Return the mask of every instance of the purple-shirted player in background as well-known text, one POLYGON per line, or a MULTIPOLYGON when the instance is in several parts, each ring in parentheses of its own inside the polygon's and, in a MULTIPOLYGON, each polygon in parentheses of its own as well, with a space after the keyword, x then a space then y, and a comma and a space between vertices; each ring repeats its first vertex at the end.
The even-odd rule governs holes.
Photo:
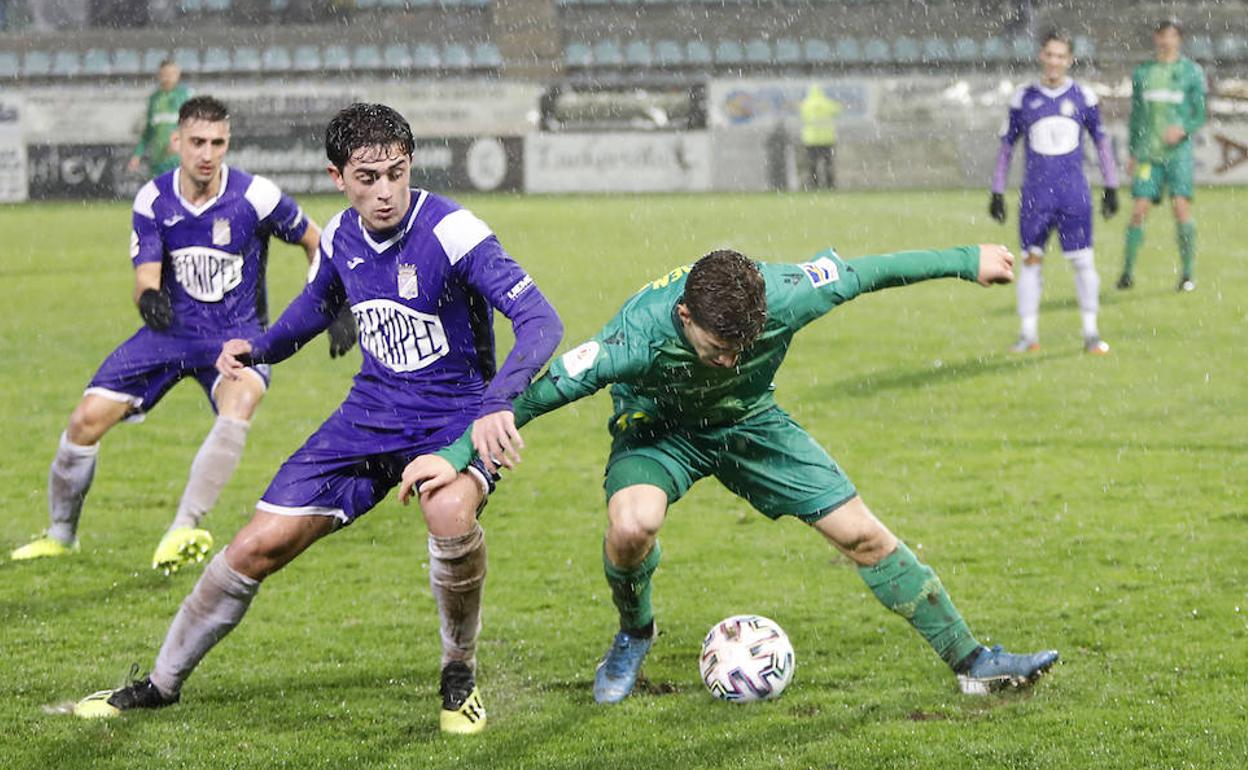
MULTIPOLYGON (((553 353, 563 334, 558 316, 523 269, 509 256, 485 223, 450 200, 409 186, 414 139, 404 117, 384 105, 355 104, 336 115, 325 134, 330 175, 352 205, 327 223, 310 282, 267 333, 225 343, 217 367, 231 381, 245 379, 245 366, 282 361, 327 327, 343 305, 350 305, 358 326, 363 365, 345 401, 278 471, 249 522, 210 563, 172 623, 150 676, 119 690, 98 693, 79 702, 74 711, 85 717, 112 716, 126 709, 160 707, 178 701, 182 684, 205 654, 241 620, 261 582, 320 538, 350 524, 379 503, 398 482, 408 461, 450 444, 471 426, 474 445, 482 457, 515 458, 521 443, 510 404, 553 353), (496 373, 491 318, 495 308, 511 320, 517 341, 496 373)), ((485 715, 475 684, 475 653, 486 561, 483 532, 476 520, 494 480, 478 461, 445 487, 419 497, 429 534, 430 581, 442 623, 441 729, 451 733, 476 733, 485 727, 485 715)))
MULTIPOLYGON (((268 366, 256 365, 235 381, 220 378, 213 364, 223 342, 234 337, 258 335, 267 321, 265 278, 269 236, 303 246, 310 262, 315 258, 320 232, 293 201, 269 180, 224 165, 230 138, 228 108, 214 97, 202 96, 184 102, 172 142, 180 157, 179 167, 148 182, 135 196, 130 252, 135 272, 134 296, 145 326, 110 354, 93 377, 62 435, 49 473, 48 490, 50 524, 45 534, 10 554, 15 560, 66 555, 78 549, 77 528, 83 503, 93 477, 101 438, 121 420, 141 421, 176 383, 189 376, 200 383, 218 416, 195 457, 174 521, 154 552, 152 567, 169 572, 204 558, 213 546, 211 534, 199 525, 239 463, 252 416, 265 393, 269 379, 268 366)), ((349 336, 330 351, 332 355, 350 347, 349 336)))
POLYGON ((1019 214, 1023 259, 1017 270, 1017 294, 1022 333, 1010 350, 1019 353, 1039 350, 1038 318, 1043 282, 1041 269, 1045 245, 1052 230, 1057 229, 1063 252, 1073 269, 1086 353, 1104 355, 1110 348, 1100 337, 1097 321, 1100 281, 1094 264, 1092 245, 1092 207, 1089 186, 1083 170, 1082 132, 1086 129, 1095 142, 1104 184, 1101 212, 1107 220, 1118 210, 1117 190, 1118 182, 1110 137, 1101 124, 1096 94, 1066 76, 1073 61, 1073 46, 1067 34, 1054 31, 1044 37, 1039 57, 1044 72, 1040 81, 1020 88, 1012 97, 993 179, 989 213, 998 223, 1006 220, 1004 193, 1014 143, 1022 136, 1026 136, 1026 155, 1019 214))

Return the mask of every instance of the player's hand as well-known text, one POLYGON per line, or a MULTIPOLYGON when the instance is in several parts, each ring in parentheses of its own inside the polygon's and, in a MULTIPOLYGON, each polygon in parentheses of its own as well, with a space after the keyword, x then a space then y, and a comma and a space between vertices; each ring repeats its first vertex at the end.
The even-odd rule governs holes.
POLYGON ((241 378, 242 372, 250 363, 250 354, 253 348, 249 341, 242 339, 230 339, 223 344, 221 352, 216 362, 216 368, 223 377, 229 380, 237 380, 241 378))
POLYGON ((336 317, 327 329, 327 335, 329 339, 329 354, 331 359, 345 355, 355 344, 357 339, 357 327, 349 304, 345 303, 336 317))
POLYGON ((481 416, 474 423, 472 429, 472 443, 478 455, 489 472, 497 474, 499 465, 512 470, 520 461, 519 450, 524 448, 524 443, 515 425, 514 414, 506 409, 481 416))
POLYGON ((138 156, 132 156, 127 164, 127 170, 131 173, 139 173, 141 166, 141 158, 138 156))
POLYGON ((167 331, 172 323, 174 315, 169 295, 156 288, 148 288, 141 293, 138 301, 139 311, 144 323, 154 331, 167 331))
POLYGON ((999 223, 1005 224, 1007 217, 1005 203, 1003 193, 991 193, 989 208, 989 213, 991 217, 999 223))
POLYGON ((977 281, 984 286, 989 286, 993 284, 1010 283, 1014 280, 1013 267, 1015 259, 1006 246, 996 244, 980 244, 979 267, 977 281))
POLYGON ((1167 145, 1172 146, 1179 144, 1187 137, 1187 133, 1182 126, 1174 125, 1166 127, 1163 133, 1163 140, 1167 145))
POLYGON ((1119 211, 1119 202, 1116 188, 1105 188, 1103 192, 1103 198, 1101 208, 1102 217, 1107 220, 1114 216, 1119 211))
POLYGON ((403 471, 399 491, 401 504, 407 505, 413 494, 418 495, 425 492, 431 492, 448 484, 458 476, 456 469, 444 458, 435 454, 420 455, 410 462, 403 471))

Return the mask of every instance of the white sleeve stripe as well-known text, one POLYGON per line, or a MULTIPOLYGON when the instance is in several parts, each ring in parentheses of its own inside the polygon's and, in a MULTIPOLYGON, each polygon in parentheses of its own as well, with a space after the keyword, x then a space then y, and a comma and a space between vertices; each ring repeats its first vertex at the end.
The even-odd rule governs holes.
POLYGON ((452 265, 456 264, 459 260, 493 233, 490 228, 482 221, 466 209, 459 209, 449 214, 434 226, 433 231, 452 265))
POLYGON ((154 202, 159 195, 159 192, 154 181, 148 181, 139 191, 136 195, 133 206, 133 211, 150 219, 155 219, 153 207, 154 202))
POLYGON ((262 176, 254 176, 245 193, 245 197, 252 206, 260 220, 266 219, 273 211, 281 200, 281 191, 273 182, 262 176))
POLYGON ((337 230, 340 226, 342 217, 345 212, 338 212, 326 225, 321 233, 320 247, 331 260, 333 257, 333 240, 337 230))

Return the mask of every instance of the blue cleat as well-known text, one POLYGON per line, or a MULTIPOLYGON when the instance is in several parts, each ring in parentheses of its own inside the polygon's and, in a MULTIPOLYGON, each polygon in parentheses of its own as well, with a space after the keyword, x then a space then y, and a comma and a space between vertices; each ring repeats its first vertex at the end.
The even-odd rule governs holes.
POLYGON ((643 661, 653 642, 653 637, 645 638, 631 636, 621 630, 614 638, 611 645, 596 670, 594 686, 594 696, 597 703, 611 704, 618 703, 628 696, 634 685, 643 661))
POLYGON ((981 647, 974 661, 966 671, 957 675, 958 684, 962 693, 969 695, 985 695, 1008 687, 1021 688, 1033 683, 1059 660, 1058 651, 1050 650, 1029 654, 1012 654, 1005 651, 998 645, 991 648, 981 647))

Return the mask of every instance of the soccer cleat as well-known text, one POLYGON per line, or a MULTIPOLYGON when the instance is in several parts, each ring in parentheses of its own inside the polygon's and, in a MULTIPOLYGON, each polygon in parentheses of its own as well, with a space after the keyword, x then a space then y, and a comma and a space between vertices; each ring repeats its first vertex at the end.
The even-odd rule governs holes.
POLYGON ((1102 356, 1108 354, 1110 350, 1110 346, 1098 336, 1085 337, 1084 344, 1084 352, 1089 354, 1102 356))
POLYGON ((181 567, 202 561, 213 548, 213 538, 207 530, 195 528, 181 527, 168 531, 157 546, 152 559, 152 568, 163 571, 167 575, 178 571, 181 567))
POLYGON ((596 702, 606 704, 618 703, 628 696, 634 685, 645 657, 653 643, 653 637, 647 638, 631 636, 623 630, 615 635, 611 645, 596 669, 594 685, 594 695, 596 702))
POLYGON ((1059 660, 1058 651, 1050 650, 1029 654, 1012 654, 1004 651, 1000 645, 990 648, 981 647, 975 659, 963 673, 957 674, 957 682, 962 693, 969 695, 985 695, 1008 687, 1021 688, 1033 683, 1059 660))
POLYGON ((74 715, 86 719, 96 719, 116 717, 126 710, 161 708, 178 702, 180 695, 176 695, 172 698, 166 698, 147 677, 115 690, 105 690, 94 693, 77 702, 73 708, 74 715))
POLYGON ((1038 340, 1029 338, 1025 336, 1020 336, 1017 341, 1008 349, 1010 353, 1020 354, 1038 351, 1040 347, 1038 340))
POLYGON ((473 734, 481 732, 485 728, 487 719, 471 669, 465 663, 454 661, 444 667, 441 674, 440 692, 443 700, 440 716, 440 728, 442 732, 456 734, 473 734))
POLYGON ((1120 290, 1128 290, 1134 287, 1134 281, 1132 276, 1125 273, 1121 275, 1116 283, 1116 288, 1120 290))
POLYGON ((55 538, 48 536, 45 532, 34 539, 29 543, 14 550, 10 554, 10 559, 15 561, 68 555, 79 551, 79 544, 77 538, 70 544, 66 544, 55 538))
POLYGON ((1194 280, 1188 277, 1181 278, 1176 287, 1176 291, 1181 293, 1184 292, 1192 292, 1197 288, 1194 280))

